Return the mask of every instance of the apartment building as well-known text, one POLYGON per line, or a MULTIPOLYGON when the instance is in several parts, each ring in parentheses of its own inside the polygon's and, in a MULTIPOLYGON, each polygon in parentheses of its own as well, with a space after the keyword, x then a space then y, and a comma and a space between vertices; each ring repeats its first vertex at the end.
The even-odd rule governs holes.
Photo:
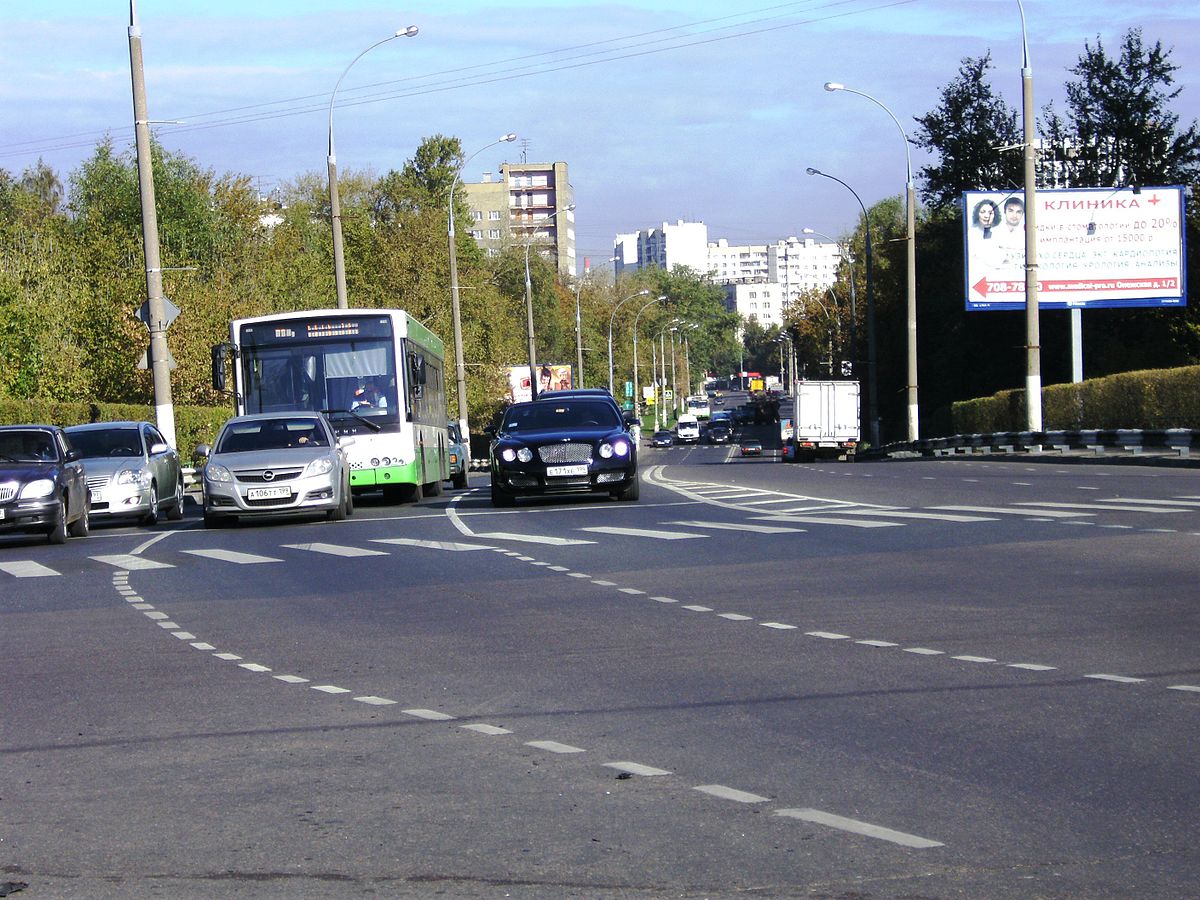
POLYGON ((553 255, 560 275, 574 275, 576 263, 575 212, 569 208, 574 201, 566 162, 550 163, 503 163, 498 174, 484 173, 480 182, 463 182, 461 187, 471 212, 472 221, 471 234, 487 253, 494 254, 507 244, 531 242, 531 246, 553 255))

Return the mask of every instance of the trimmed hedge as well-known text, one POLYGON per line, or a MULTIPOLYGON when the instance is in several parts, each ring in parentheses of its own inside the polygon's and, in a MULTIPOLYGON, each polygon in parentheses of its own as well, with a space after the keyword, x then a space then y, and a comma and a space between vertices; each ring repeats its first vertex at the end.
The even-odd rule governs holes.
MULTIPOLYGON (((1200 428, 1200 365, 1174 369, 1127 372, 1073 384, 1055 384, 1043 388, 1043 430, 1140 429, 1200 428)), ((957 402, 952 405, 953 426, 956 434, 982 434, 1025 431, 1027 426, 1025 390, 1007 390, 989 397, 957 402)))
MULTIPOLYGON (((52 401, 35 398, 27 400, 0 397, 0 423, 7 424, 34 423, 67 426, 91 422, 128 420, 156 422, 154 410, 151 405, 52 401)), ((189 460, 197 444, 213 442, 220 427, 233 413, 232 408, 217 408, 175 405, 174 410, 177 447, 183 460, 189 460)))

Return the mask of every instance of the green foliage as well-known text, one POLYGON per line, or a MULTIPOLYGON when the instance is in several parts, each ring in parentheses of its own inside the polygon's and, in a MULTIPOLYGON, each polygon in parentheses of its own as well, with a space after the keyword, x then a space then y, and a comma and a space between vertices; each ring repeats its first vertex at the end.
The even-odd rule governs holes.
MULTIPOLYGON (((1200 365, 1174 369, 1125 372, 1076 384, 1061 384, 1043 389, 1043 428, 1047 430, 1200 428, 1200 365)), ((958 434, 981 434, 1024 430, 1026 421, 1024 390, 1008 390, 990 396, 953 404, 953 428, 958 434)))

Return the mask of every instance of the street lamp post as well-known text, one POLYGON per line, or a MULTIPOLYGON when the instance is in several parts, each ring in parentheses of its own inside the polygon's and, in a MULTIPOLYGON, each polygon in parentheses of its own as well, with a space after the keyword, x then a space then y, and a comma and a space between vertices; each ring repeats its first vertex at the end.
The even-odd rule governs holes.
POLYGON ((456 172, 449 189, 448 224, 448 241, 451 294, 453 337, 455 358, 459 429, 464 443, 469 442, 468 419, 468 409, 466 392, 465 369, 456 250, 456 237, 454 195, 455 188, 470 160, 483 151, 503 142, 512 142, 518 136, 514 133, 509 133, 470 154, 456 172))
MULTIPOLYGON (((819 236, 831 241, 838 247, 839 257, 844 253, 849 272, 850 316, 850 328, 849 341, 850 357, 854 366, 857 367, 859 361, 857 357, 857 323, 856 290, 853 271, 853 259, 848 248, 844 249, 837 240, 821 232, 806 227, 801 230, 803 234, 811 234, 819 236)), ((857 373, 853 376, 857 379, 857 373)))
POLYGON ((873 288, 873 261, 869 219, 865 205, 855 190, 837 177, 810 167, 806 169, 807 175, 819 175, 837 182, 847 189, 854 197, 862 209, 865 240, 867 301, 868 377, 869 411, 869 428, 871 447, 880 446, 876 369, 876 340, 875 307, 873 288))
POLYGON ((354 64, 372 49, 399 37, 410 37, 418 34, 418 27, 413 24, 368 47, 354 58, 341 74, 331 95, 328 113, 328 145, 327 164, 332 226, 337 308, 342 309, 347 308, 347 295, 344 262, 340 202, 338 189, 336 156, 333 127, 333 113, 337 92, 343 79, 354 64))
POLYGON ((537 380, 534 321, 530 265, 530 251, 533 240, 537 233, 537 228, 552 221, 561 212, 572 212, 575 208, 575 204, 571 204, 551 214, 539 223, 535 223, 534 228, 525 241, 524 269, 525 273, 525 290, 527 321, 527 329, 531 398, 536 400, 537 394, 537 380))
MULTIPOLYGON (((645 303, 636 314, 633 325, 633 365, 634 397, 634 407, 635 417, 640 417, 641 388, 639 381, 637 341, 638 337, 637 324, 641 314, 652 305, 667 299, 665 295, 661 295, 645 303)), ((657 407, 656 409, 656 422, 657 420, 657 407)))
POLYGON ((1022 90, 1025 234, 1026 313, 1027 357, 1026 391, 1027 429, 1031 432, 1040 432, 1042 428, 1042 383, 1040 369, 1040 339, 1036 233, 1036 176, 1035 119, 1033 108, 1033 77, 1029 54, 1024 7, 1021 0, 1017 0, 1022 26, 1023 63, 1021 72, 1022 90))
MULTIPOLYGON (((616 313, 625 302, 639 296, 645 296, 650 293, 650 289, 641 289, 618 302, 610 315, 610 322, 608 330, 608 380, 609 392, 615 395, 614 385, 613 331, 616 313)), ((635 333, 635 348, 636 346, 636 331, 635 333)))
POLYGON ((906 184, 907 319, 908 351, 907 369, 908 431, 908 441, 916 441, 919 436, 919 422, 917 362, 915 231, 915 188, 912 169, 910 145, 906 134, 898 119, 887 106, 871 95, 835 82, 829 82, 824 85, 826 91, 843 91, 861 96, 876 104, 890 116, 900 132, 905 149, 907 177, 906 184))

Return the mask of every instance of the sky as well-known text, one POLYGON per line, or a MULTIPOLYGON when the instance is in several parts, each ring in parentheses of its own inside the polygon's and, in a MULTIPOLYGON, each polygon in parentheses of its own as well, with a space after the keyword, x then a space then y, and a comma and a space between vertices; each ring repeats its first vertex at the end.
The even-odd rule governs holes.
MULTIPOLYGON (((474 182, 506 161, 567 162, 575 194, 578 253, 598 266, 611 255, 614 235, 682 220, 706 222, 710 241, 725 237, 731 244, 767 243, 811 229, 836 239, 852 230, 859 210, 853 195, 833 180, 805 175, 810 166, 848 183, 867 205, 904 192, 907 148, 915 172, 930 159, 904 141, 891 112, 910 139, 966 57, 993 56, 992 83, 1014 110, 1021 104, 1022 22, 1018 0, 628 0, 622 3, 531 0, 422 0, 404 5, 358 0, 142 0, 135 5, 143 48, 149 114, 160 142, 208 170, 251 176, 263 193, 311 172, 324 177, 331 93, 348 65, 332 115, 339 171, 384 174, 410 160, 422 139, 435 134, 457 136, 472 159, 462 178, 474 182), (828 80, 870 95, 887 109, 859 95, 822 90, 828 80), (518 142, 481 150, 506 131, 519 134, 518 142), (418 35, 377 43, 410 24, 418 35)), ((120 152, 133 147, 128 0, 0 0, 0 168, 16 175, 43 159, 65 182, 107 134, 120 152)), ((1037 109, 1052 101, 1062 113, 1065 82, 1086 45, 1101 41, 1113 56, 1131 26, 1170 50, 1180 94, 1171 107, 1185 125, 1200 117, 1200 5, 1191 0, 1023 0, 1037 109)))

